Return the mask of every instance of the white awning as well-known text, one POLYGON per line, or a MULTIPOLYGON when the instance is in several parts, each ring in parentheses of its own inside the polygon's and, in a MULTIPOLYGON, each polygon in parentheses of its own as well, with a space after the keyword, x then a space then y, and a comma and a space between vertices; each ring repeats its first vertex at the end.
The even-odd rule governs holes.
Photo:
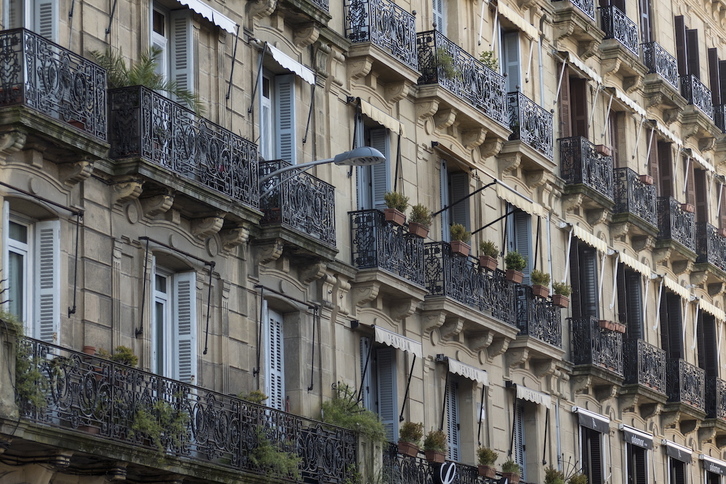
POLYGON ((695 161, 699 163, 702 167, 708 171, 713 172, 715 172, 715 169, 713 165, 692 149, 689 149, 690 155, 695 161))
POLYGON ((516 385, 516 398, 528 401, 545 406, 545 407, 549 407, 551 403, 551 397, 544 393, 534 390, 533 390, 521 385, 516 385))
POLYGON ((572 413, 577 414, 580 425, 602 433, 606 433, 609 431, 610 419, 609 417, 599 414, 577 406, 572 406, 572 413))
POLYGON ((489 381, 487 372, 476 368, 470 365, 461 362, 452 358, 447 358, 448 364, 449 372, 456 374, 473 381, 479 382, 485 386, 489 386, 489 381))
POLYGON ((568 62, 572 64, 584 74, 594 81, 601 85, 603 81, 602 77, 589 67, 581 60, 574 54, 570 52, 560 52, 567 55, 568 62))
POLYGON ((634 258, 621 251, 619 256, 622 263, 634 270, 646 276, 651 277, 652 271, 650 267, 634 258))
POLYGON ((219 27, 231 34, 236 34, 236 28, 237 24, 231 19, 215 9, 199 0, 178 0, 181 4, 186 6, 195 12, 204 17, 219 27))
POLYGON ((541 205, 526 198, 507 185, 498 180, 494 180, 497 182, 496 189, 497 196, 501 199, 523 210, 531 215, 543 217, 547 216, 545 209, 541 205))
POLYGON ((675 281, 664 275, 662 277, 664 285, 670 290, 675 293, 679 295, 682 299, 689 300, 691 295, 690 291, 679 284, 675 281))
POLYGON ((421 343, 414 340, 385 329, 378 326, 374 326, 375 336, 375 341, 382 344, 393 347, 412 354, 422 359, 423 352, 421 343))
POLYGON ((363 114, 395 133, 404 136, 404 128, 402 123, 395 118, 385 113, 371 104, 361 99, 359 99, 362 114, 363 114))
POLYGON ((664 137, 674 143, 678 146, 682 146, 683 143, 681 139, 679 138, 671 131, 661 122, 655 119, 656 125, 656 131, 664 137))
POLYGON ((627 106, 631 109, 636 113, 644 117, 646 117, 647 114, 644 108, 642 107, 618 88, 616 87, 610 87, 611 90, 614 90, 615 98, 627 106))
POLYGON ((703 468, 708 472, 720 475, 726 475, 726 462, 723 461, 704 454, 700 454, 699 459, 703 461, 703 468))
POLYGON ((499 15, 505 18, 511 22, 529 38, 536 41, 539 37, 539 33, 538 29, 527 22, 519 13, 500 2, 498 6, 499 15))
POLYGON ((285 69, 294 73, 310 85, 315 85, 315 75, 313 71, 295 60, 280 50, 276 48, 268 42, 267 47, 273 58, 279 65, 285 69))
POLYGON ((573 235, 587 244, 593 247, 599 251, 606 254, 608 253, 608 246, 606 242, 600 239, 586 231, 577 225, 572 226, 573 231, 573 235))
POLYGON ((708 302, 702 299, 699 299, 698 302, 699 307, 705 312, 710 314, 720 321, 726 321, 726 314, 723 310, 708 302))

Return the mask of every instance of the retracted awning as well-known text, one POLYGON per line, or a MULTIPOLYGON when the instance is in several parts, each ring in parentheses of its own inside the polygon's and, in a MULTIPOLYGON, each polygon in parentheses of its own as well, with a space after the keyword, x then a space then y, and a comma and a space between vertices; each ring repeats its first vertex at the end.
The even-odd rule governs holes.
POLYGON ((653 449, 653 437, 652 435, 639 430, 633 427, 621 424, 620 428, 623 432, 623 440, 628 443, 648 450, 653 449))
POLYGON ((204 3, 200 0, 178 0, 181 4, 186 6, 195 12, 204 17, 219 27, 231 34, 236 34, 236 23, 228 17, 223 14, 212 7, 204 3))
POLYGON ((717 307, 709 302, 699 298, 698 303, 699 307, 705 312, 710 314, 720 321, 726 320, 726 313, 722 309, 717 307))
POLYGON ((546 211, 541 205, 526 198, 508 186, 498 180, 494 180, 497 182, 496 189, 497 196, 501 199, 506 201, 511 204, 530 214, 530 215, 544 217, 546 216, 546 211))
POLYGON ((703 469, 708 472, 720 475, 726 475, 726 462, 700 453, 699 458, 702 462, 703 469))
POLYGON ((572 225, 573 235, 587 244, 593 247, 599 251, 606 254, 608 253, 608 246, 606 242, 600 239, 576 225, 572 225))
POLYGON ((567 61, 573 65, 584 74, 597 83, 601 85, 603 81, 601 76, 588 66, 574 54, 570 52, 559 52, 567 57, 567 61))
POLYGON ((422 348, 422 344, 416 341, 378 326, 374 326, 375 341, 379 343, 399 349, 405 352, 409 352, 421 359, 423 354, 422 348))
POLYGON ((656 131, 664 137, 679 146, 682 146, 683 143, 681 139, 679 138, 671 131, 661 122, 655 119, 655 125, 656 131))
POLYGON ((373 120, 397 134, 404 135, 404 128, 402 123, 395 118, 385 113, 371 104, 358 98, 362 113, 373 120))
POLYGON ((609 433, 610 422, 610 418, 576 406, 572 408, 572 412, 578 415, 579 424, 584 427, 594 430, 601 433, 609 433))
POLYGON ((294 73, 310 85, 315 85, 315 76, 314 72, 289 56, 269 43, 267 43, 267 48, 271 54, 273 59, 283 68, 294 73))
POLYGON ((489 381, 487 372, 476 368, 470 365, 461 362, 452 358, 447 358, 449 372, 456 374, 473 381, 479 382, 485 386, 489 386, 489 381))
POLYGON ((689 300, 691 295, 690 291, 682 286, 672 279, 664 275, 662 276, 663 282, 666 288, 679 295, 682 299, 689 300))
POLYGON ((677 460, 687 463, 691 463, 692 459, 692 451, 691 449, 673 442, 663 439, 662 444, 666 446, 666 452, 668 456, 677 460))
POLYGON ((622 263, 628 267, 646 276, 651 277, 652 271, 650 267, 634 258, 621 251, 620 250, 619 256, 622 263))
POLYGON ((549 407, 551 403, 551 397, 547 394, 528 388, 522 385, 514 384, 516 391, 516 398, 519 399, 529 401, 547 407, 549 407))
POLYGON ((710 172, 715 172, 714 166, 704 158, 692 149, 688 149, 687 151, 690 157, 691 157, 705 169, 710 172))
POLYGON ((538 40, 539 32, 537 28, 530 24, 518 13, 514 10, 500 2, 498 5, 498 9, 499 15, 505 18, 513 24, 528 37, 533 40, 538 40))
POLYGON ((646 117, 647 114, 644 108, 642 107, 618 88, 616 87, 607 88, 614 92, 615 98, 628 107, 636 113, 644 117, 646 117))

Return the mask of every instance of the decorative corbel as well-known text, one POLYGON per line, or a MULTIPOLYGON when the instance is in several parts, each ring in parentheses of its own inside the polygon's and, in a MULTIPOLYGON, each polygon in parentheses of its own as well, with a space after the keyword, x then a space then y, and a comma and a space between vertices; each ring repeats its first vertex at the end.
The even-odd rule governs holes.
POLYGON ((531 189, 535 189, 540 187, 544 185, 547 181, 547 172, 541 168, 537 170, 529 170, 524 173, 525 177, 525 182, 531 189))
POLYGON ((672 108, 674 109, 663 110, 663 120, 665 124, 669 126, 676 122, 680 121, 682 114, 682 108, 672 108))
POLYGON ((439 101, 438 99, 431 98, 425 100, 416 102, 416 115, 418 119, 421 119, 434 116, 434 114, 438 111, 439 101))
POLYGON ((490 330, 486 331, 482 331, 476 333, 468 339, 468 346, 473 352, 477 352, 488 349, 493 342, 494 332, 490 330))
POLYGON ((529 348, 521 347, 517 348, 508 350, 505 356, 508 367, 513 368, 523 366, 526 362, 529 356, 529 348))
POLYGON ((546 359, 534 361, 530 365, 534 374, 538 377, 542 378, 553 374, 557 367, 557 360, 553 358, 546 359))
POLYGON ((663 407, 662 403, 643 403, 638 406, 638 410, 642 419, 646 420, 652 417, 660 416, 663 407))
POLYGON ((300 271, 300 276, 303 281, 308 284, 316 280, 321 278, 325 275, 327 268, 327 264, 321 261, 317 261, 304 266, 300 271))
POLYGON ((408 297, 410 298, 404 298, 394 301, 391 305, 390 312, 392 319, 397 320, 401 320, 410 317, 415 311, 417 306, 417 302, 414 298, 408 297))
POLYGON ((214 215, 198 219, 191 220, 191 231, 194 236, 202 240, 203 240, 219 232, 223 225, 226 213, 220 212, 214 215))
POLYGON ((243 226, 235 228, 222 230, 220 236, 224 250, 231 251, 238 246, 246 243, 249 239, 249 229, 243 226))
POLYGON ((611 75, 617 73, 620 68, 621 64, 621 60, 618 56, 617 58, 613 58, 607 59, 601 62, 602 75, 604 76, 611 75))
POLYGON ((424 331, 427 333, 441 327, 444 323, 446 318, 446 312, 439 310, 435 310, 431 311, 424 311, 422 320, 424 331))
POLYGON ((501 173, 506 173, 513 172, 518 169, 521 163, 521 152, 511 152, 513 153, 508 153, 498 156, 499 165, 499 169, 501 173))
POLYGON ((654 260, 656 264, 666 262, 670 259, 672 250, 671 248, 660 248, 653 251, 654 260))
POLYGON ((251 1, 247 3, 247 15, 249 19, 268 17, 275 11, 277 4, 277 0, 257 0, 255 1, 251 1))
POLYGON ((716 137, 703 137, 699 139, 698 144, 699 150, 702 152, 713 151, 715 147, 716 143, 716 137))
POLYGON ((679 420, 679 426, 680 430, 683 435, 687 435, 699 429, 700 425, 698 420, 694 419, 687 420, 679 420))
POLYGON ((707 427, 700 427, 698 430, 698 439, 701 444, 703 444, 714 439, 716 435, 716 427, 712 426, 707 427))
POLYGON ((435 127, 439 130, 444 130, 452 126, 456 119, 456 115, 458 114, 458 110, 451 108, 444 109, 438 110, 434 116, 435 127))
POLYGON ((593 387, 593 396, 601 403, 605 401, 617 397, 617 385, 611 384, 607 384, 605 385, 598 385, 593 387))
POLYGON ((694 271, 690 273, 690 283, 693 285, 699 286, 703 284, 707 279, 708 273, 705 271, 694 271))
POLYGON ((363 283, 356 283, 353 289, 353 298, 355 306, 362 306, 376 299, 380 289, 380 283, 375 281, 371 281, 363 283))
POLYGON ((407 93, 409 89, 410 83, 406 81, 402 81, 398 82, 391 82, 386 85, 384 91, 384 97, 389 103, 394 104, 406 97, 407 93))
POLYGON ((618 239, 624 240, 628 233, 630 228, 630 222, 622 222, 620 223, 615 223, 611 224, 611 234, 613 238, 618 239))
POLYGON ((24 148, 27 138, 26 133, 17 130, 13 130, 0 135, 0 151, 8 154, 22 150, 24 148))
POLYGON ((472 129, 462 131, 462 136, 461 136, 463 145, 468 149, 473 150, 479 147, 483 143, 485 139, 487 134, 487 130, 482 127, 477 127, 472 129))
POLYGON ((677 411, 670 411, 668 412, 661 412, 661 423, 663 428, 675 427, 679 423, 681 415, 681 412, 677 411))
POLYGON ((87 179, 91 174, 93 170, 93 161, 89 160, 82 160, 72 163, 65 163, 60 166, 60 177, 62 181, 70 185, 74 185, 87 179))
POLYGON ((596 54, 599 46, 599 42, 593 40, 591 41, 582 41, 578 42, 578 55, 582 60, 586 60, 596 54))
POLYGON ((298 47, 302 49, 307 47, 317 41, 319 37, 320 31, 318 27, 312 22, 300 26, 294 30, 293 42, 298 47))
POLYGON ((674 261, 671 263, 671 267, 674 273, 678 275, 684 274, 686 272, 690 272, 693 266, 693 262, 689 259, 674 261))
POLYGON ((655 238, 651 236, 635 236, 631 237, 631 247, 637 252, 645 250, 651 250, 655 243, 655 238))
POLYGON ((490 361, 494 358, 507 352, 511 339, 506 337, 493 337, 491 344, 487 348, 487 356, 490 361))
POLYGON ((284 243, 281 239, 277 238, 269 242, 257 245, 257 249, 256 253, 260 264, 266 264, 277 260, 282 255, 284 247, 284 243))
POLYGON ((464 318, 452 316, 445 318, 444 324, 440 328, 440 332, 442 339, 446 339, 460 334, 463 329, 464 323, 464 318))
POLYGON ((360 57, 352 59, 348 59, 347 63, 349 68, 349 74, 352 79, 359 79, 367 76, 370 72, 372 68, 372 60, 367 56, 365 57, 360 57))
POLYGON ((637 404, 639 400, 639 394, 635 393, 623 395, 622 394, 619 398, 620 407, 623 413, 624 412, 630 411, 635 412, 637 404))
POLYGON ((573 392, 576 394, 589 394, 590 390, 592 386, 592 375, 580 375, 575 377, 574 377, 571 384, 573 392))
POLYGON ((638 75, 634 76, 630 76, 623 79, 623 88, 627 94, 631 94, 642 87, 643 77, 638 75))
POLYGON ((129 201, 137 199, 142 192, 144 181, 139 178, 133 177, 120 177, 113 186, 114 193, 112 198, 115 204, 121 205, 129 201))
POLYGON ((150 217, 167 212, 172 206, 175 198, 173 192, 169 192, 165 194, 162 194, 147 198, 141 200, 141 206, 145 216, 150 217))
POLYGON ((499 137, 495 136, 488 136, 485 140, 479 147, 481 159, 483 160, 492 156, 495 156, 499 154, 504 146, 505 140, 499 137))
POLYGON ((589 209, 585 211, 585 216, 589 224, 592 226, 605 222, 607 218, 608 212, 605 208, 594 208, 593 209, 589 209))
POLYGON ((722 282, 717 282, 715 283, 711 283, 707 285, 708 292, 711 297, 719 296, 723 294, 725 289, 726 289, 726 285, 722 282))

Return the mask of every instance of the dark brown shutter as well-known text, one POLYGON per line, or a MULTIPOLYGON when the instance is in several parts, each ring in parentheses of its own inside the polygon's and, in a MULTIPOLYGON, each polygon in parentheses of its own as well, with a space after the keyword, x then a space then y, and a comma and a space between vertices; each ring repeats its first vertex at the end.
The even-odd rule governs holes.
POLYGON ((643 330, 643 317, 642 294, 642 279, 640 273, 630 270, 624 270, 627 299, 627 337, 633 340, 642 338, 643 330))
POLYGON ((695 194, 695 183, 694 179, 695 169, 695 160, 691 158, 689 163, 687 156, 686 158, 685 154, 682 158, 682 162, 684 169, 684 175, 687 168, 688 172, 688 177, 686 189, 686 202, 694 205, 694 207, 696 203, 695 194))
POLYGON ((665 197, 669 197, 673 195, 672 180, 671 144, 666 142, 658 142, 658 172, 659 178, 657 179, 659 192, 659 196, 665 197))
POLYGON ((583 448, 583 473, 587 474, 589 484, 602 484, 602 455, 600 441, 601 434, 594 430, 585 427, 581 427, 581 433, 583 448))
POLYGON ((570 78, 571 98, 572 124, 572 136, 581 136, 589 139, 588 119, 587 90, 587 80, 576 78, 570 78))
POLYGON ((720 83, 719 88, 721 103, 724 103, 724 100, 726 100, 726 61, 719 60, 719 81, 720 83))
MULTIPOLYGON (((695 193, 694 194, 696 210, 696 222, 706 222, 709 220, 708 211, 708 195, 706 175, 706 171, 701 169, 693 169, 694 188, 695 193)), ((695 160, 691 160, 691 166, 693 167, 695 160)))
POLYGON ((582 293, 580 273, 580 260, 578 248, 579 244, 577 240, 572 240, 570 251, 570 277, 572 289, 571 297, 572 303, 573 317, 577 319, 584 317, 584 312, 582 309, 582 293))
POLYGON ((700 59, 699 54, 698 33, 698 29, 687 29, 686 34, 687 61, 688 63, 688 73, 691 74, 700 79, 700 59))
POLYGON ((625 270, 625 265, 621 263, 618 265, 617 278, 617 290, 618 312, 618 321, 627 327, 629 319, 628 304, 627 290, 625 270))
POLYGON ((651 25, 651 15, 650 0, 639 0, 640 15, 641 21, 640 20, 641 41, 646 44, 652 40, 651 35, 652 28, 651 25))
POLYGON ((609 141, 612 151, 613 162, 615 167, 620 167, 619 158, 618 142, 619 138, 618 136, 619 122, 619 113, 615 111, 611 111, 608 119, 609 141))
POLYGON ((721 105, 722 103, 720 80, 719 63, 718 52, 717 48, 708 48, 708 57, 709 79, 712 96, 712 104, 716 106, 721 105))
POLYGON ((630 447, 633 451, 633 458, 635 470, 635 480, 634 484, 647 484, 646 475, 647 470, 646 463, 646 450, 642 448, 635 447, 631 445, 630 447))
POLYGON ((726 186, 722 186, 720 183, 716 185, 718 188, 717 197, 720 197, 721 203, 720 205, 719 222, 720 227, 718 228, 726 229, 726 186))
MULTIPOLYGON (((569 68, 566 67, 562 79, 562 84, 560 87, 559 101, 560 119, 560 137, 567 138, 572 136, 571 115, 572 117, 571 108, 571 97, 569 72, 569 68)), ((560 64, 558 73, 562 68, 560 64)))
POLYGON ((674 19, 676 50, 679 76, 684 76, 688 74, 688 68, 686 44, 686 28, 683 16, 676 16, 674 19))
POLYGON ((581 282, 582 296, 582 307, 585 316, 591 316, 599 319, 599 306, 598 279, 596 249, 583 245, 580 256, 581 282))
POLYGON ((664 297, 666 306, 666 310, 661 312, 661 321, 662 329, 666 334, 667 339, 664 344, 667 354, 667 358, 673 358, 675 359, 683 357, 682 328, 682 306, 680 296, 669 292, 664 297), (665 321, 662 319, 665 312, 665 321))

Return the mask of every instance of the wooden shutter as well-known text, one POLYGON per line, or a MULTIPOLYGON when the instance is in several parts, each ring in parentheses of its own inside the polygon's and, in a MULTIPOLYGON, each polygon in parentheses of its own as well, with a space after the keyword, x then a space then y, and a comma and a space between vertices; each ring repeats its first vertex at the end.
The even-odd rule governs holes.
POLYGON ((646 43, 651 42, 652 29, 651 24, 651 11, 650 0, 639 0, 640 14, 640 24, 641 42, 646 43))
POLYGON ((642 288, 642 277, 640 273, 629 270, 619 271, 624 273, 625 284, 627 291, 627 337, 633 340, 638 339, 643 337, 643 323, 642 288))
POLYGON ((635 471, 635 479, 633 484, 647 484, 647 469, 646 450, 642 448, 637 447, 630 445, 630 447, 633 451, 633 456, 635 471))
POLYGON ((390 163, 390 154, 388 130, 385 128, 370 129, 369 135, 370 140, 368 145, 378 150, 387 158, 385 162, 370 167, 371 175, 371 198, 374 205, 370 208, 384 209, 386 206, 384 198, 385 193, 390 191, 390 179, 389 175, 390 163))
MULTIPOLYGON (((455 173, 449 173, 449 200, 448 204, 451 205, 469 194, 469 178, 467 173, 463 172, 457 172, 455 173)), ((458 223, 464 225, 469 231, 470 227, 470 198, 452 206, 450 210, 449 209, 452 223, 458 223)))
POLYGON ((695 159, 690 159, 690 163, 686 156, 681 156, 682 165, 684 170, 684 177, 687 176, 687 181, 685 197, 687 203, 691 203, 695 206, 696 201, 695 198, 695 180, 694 182, 695 175, 695 159), (687 169, 687 175, 685 174, 687 169))
POLYGON ((11 278, 9 257, 9 219, 10 205, 7 199, 3 201, 2 210, 2 219, 0 222, 2 229, 2 271, 2 277, 0 277, 0 289, 4 297, 1 299, 6 301, 0 307, 4 311, 11 312, 11 306, 8 300, 8 289, 10 285, 10 278, 11 278))
POLYGON ((687 51, 688 73, 691 74, 700 79, 700 62, 698 38, 698 29, 686 29, 686 47, 687 51))
POLYGON ((609 138, 608 140, 610 147, 611 145, 613 162, 615 167, 620 167, 621 165, 619 159, 619 140, 618 136, 619 122, 619 113, 615 111, 611 111, 608 120, 608 124, 609 138))
POLYGON ((572 117, 572 136, 581 136, 589 139, 589 132, 588 125, 589 121, 588 117, 587 94, 587 80, 576 78, 570 78, 572 117))
POLYGON ((171 80, 176 82, 179 88, 187 90, 191 92, 195 92, 194 77, 194 72, 195 68, 193 55, 194 47, 190 10, 176 10, 171 12, 170 17, 171 50, 170 51, 170 74, 171 80))
POLYGON ((453 375, 449 375, 449 382, 446 390, 447 406, 447 431, 448 459, 457 462, 460 460, 460 429, 459 412, 458 383, 453 375))
POLYGON ((267 384, 268 406, 280 410, 285 410, 284 369, 283 326, 283 318, 281 314, 272 310, 268 310, 267 329, 267 356, 266 360, 267 374, 267 384))
POLYGON ((682 325, 682 305, 680 297, 672 293, 668 292, 663 299, 665 302, 665 311, 661 310, 662 338, 666 338, 663 342, 663 348, 666 350, 668 358, 683 358, 682 325))
POLYGON ((174 378, 186 383, 194 383, 197 372, 196 334, 197 330, 196 319, 196 272, 191 272, 173 274, 173 283, 172 310, 174 317, 173 325, 174 338, 177 353, 176 358, 176 367, 174 371, 174 378))
MULTIPOLYGON (((701 169, 695 169, 695 166, 692 173, 693 183, 692 185, 689 181, 689 190, 693 190, 693 203, 695 203, 696 211, 696 222, 709 222, 708 205, 708 200, 709 192, 707 188, 707 182, 706 171, 701 169)), ((695 160, 691 160, 691 166, 693 167, 695 160)))
POLYGON ((609 4, 616 7, 624 13, 626 13, 626 1, 624 0, 610 0, 609 4))
POLYGON ((370 359, 368 358, 370 353, 371 341, 369 337, 360 337, 360 363, 362 387, 361 394, 362 403, 363 407, 369 410, 373 410, 372 393, 372 378, 371 378, 375 355, 371 355, 370 359), (368 362, 367 369, 366 366, 366 362, 368 362))
POLYGON ((433 0, 432 13, 433 23, 435 23, 435 29, 442 33, 442 34, 446 35, 446 0, 433 0))
MULTIPOLYGON (((562 76, 562 83, 560 87, 558 104, 559 105, 560 137, 567 138, 572 136, 571 89, 570 85, 569 68, 565 67, 564 73, 562 76)), ((558 72, 560 72, 562 68, 561 64, 558 64, 558 72)))
POLYGON ((597 250, 588 246, 581 245, 580 262, 581 280, 580 278, 581 294, 581 300, 583 316, 592 316, 599 319, 599 306, 597 256, 597 250))
POLYGON ((603 484, 602 471, 602 455, 600 442, 601 434, 594 430, 584 427, 580 427, 581 431, 583 459, 583 471, 588 477, 588 483, 593 484, 603 484))
POLYGON ((685 477, 685 463, 676 460, 672 458, 669 458, 670 463, 671 467, 671 478, 669 484, 686 484, 685 477))
POLYGON ((444 210, 444 208, 450 205, 449 184, 449 177, 447 163, 445 160, 441 160, 440 169, 440 202, 442 211, 440 214, 442 233, 442 240, 448 242, 450 241, 450 226, 452 222, 451 209, 444 210))
POLYGON ((514 215, 514 225, 516 250, 525 257, 527 264, 523 271, 525 278, 523 284, 530 284, 529 278, 534 262, 534 256, 532 244, 531 216, 524 212, 516 212, 514 215))
POLYGON ((58 12, 58 0, 35 0, 34 11, 34 20, 32 29, 40 35, 54 42, 58 43, 58 21, 59 17, 58 12))
POLYGON ((376 349, 377 384, 378 414, 386 430, 386 436, 389 442, 397 442, 398 436, 397 387, 395 349, 390 347, 385 347, 376 349))
POLYGON ((629 329, 628 325, 629 312, 627 291, 628 291, 625 272, 625 265, 621 263, 618 265, 617 276, 617 301, 618 305, 617 310, 617 315, 619 323, 625 324, 627 329, 629 329))
POLYGON ((726 103, 726 61, 719 60, 718 64, 719 74, 719 83, 720 101, 722 104, 726 103))
POLYGON ((686 46, 686 30, 684 18, 683 16, 675 16, 674 20, 677 61, 679 76, 684 76, 688 74, 688 56, 686 46))
POLYGON ((35 300, 34 316, 35 322, 34 327, 35 337, 44 341, 60 344, 60 220, 40 222, 35 224, 34 277, 35 292, 33 296, 35 300))
POLYGON ((273 126, 273 111, 272 102, 273 86, 272 78, 267 75, 260 75, 259 79, 260 85, 260 114, 259 118, 260 130, 259 134, 260 138, 259 146, 260 148, 260 154, 264 159, 269 160, 275 159, 277 155, 275 147, 276 145, 273 134, 275 132, 273 126))
POLYGON ((657 175, 660 177, 656 179, 658 182, 659 196, 664 197, 671 197, 673 193, 672 166, 671 144, 666 142, 658 142, 658 158, 657 175))
POLYGON ((512 31, 510 32, 502 32, 501 39, 501 64, 502 72, 505 76, 507 92, 512 92, 520 90, 521 84, 521 79, 520 46, 519 31, 512 31))
POLYGON ((573 239, 570 249, 570 278, 572 290, 571 296, 573 317, 577 319, 586 317, 583 309, 582 288, 582 284, 580 266, 580 257, 579 244, 577 240, 573 239))
POLYGON ((709 73, 709 79, 713 105, 717 106, 722 104, 721 97, 721 89, 719 65, 718 48, 709 48, 707 52, 709 73))
POLYGON ((719 224, 719 228, 726 228, 726 186, 722 186, 720 183, 716 185, 717 187, 717 197, 719 196, 718 191, 720 191, 720 197, 721 201, 720 201, 719 224))
POLYGON ((293 164, 296 164, 296 134, 295 111, 295 74, 288 74, 274 77, 274 84, 275 122, 275 137, 277 149, 277 158, 287 161, 293 164))
POLYGON ((698 347, 699 367, 704 369, 708 377, 718 377, 718 355, 717 350, 718 334, 716 328, 715 318, 711 315, 700 311, 699 314, 698 347))

